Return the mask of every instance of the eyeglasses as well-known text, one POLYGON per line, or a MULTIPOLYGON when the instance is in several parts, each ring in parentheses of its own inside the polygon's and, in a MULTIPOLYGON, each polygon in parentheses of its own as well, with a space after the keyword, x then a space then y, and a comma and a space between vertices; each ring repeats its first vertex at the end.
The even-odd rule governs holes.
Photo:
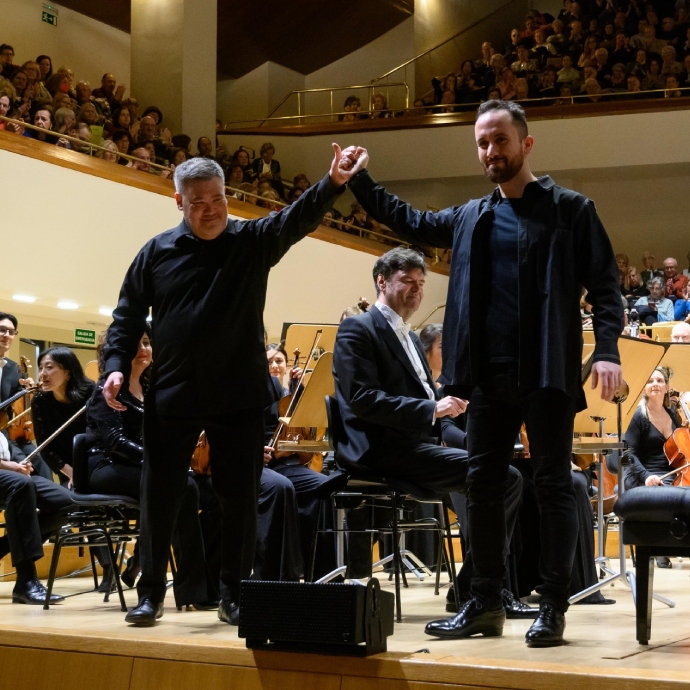
POLYGON ((16 336, 18 333, 18 331, 12 328, 8 328, 3 326, 0 326, 0 336, 3 336, 8 335, 12 337, 16 336))

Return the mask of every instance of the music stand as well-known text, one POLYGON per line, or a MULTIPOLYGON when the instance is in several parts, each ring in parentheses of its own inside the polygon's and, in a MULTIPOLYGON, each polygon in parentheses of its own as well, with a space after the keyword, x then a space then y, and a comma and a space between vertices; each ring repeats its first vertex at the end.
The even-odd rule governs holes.
MULTIPOLYGON (((319 357, 291 416, 279 418, 279 421, 289 427, 309 427, 326 429, 328 425, 325 402, 326 396, 334 396, 334 381, 332 373, 333 352, 326 352, 319 357)), ((280 451, 303 452, 326 452, 331 449, 328 441, 279 441, 276 449, 280 451)))
MULTIPOLYGON (((618 580, 631 588, 634 600, 636 593, 634 573, 627 571, 626 550, 623 540, 619 539, 620 572, 613 570, 604 550, 604 513, 603 468, 606 455, 611 454, 617 463, 618 475, 618 496, 624 493, 624 476, 621 456, 626 447, 623 441, 623 424, 627 429, 650 375, 661 363, 669 346, 668 344, 621 336, 618 343, 622 367, 628 389, 628 395, 616 403, 601 400, 599 389, 591 390, 591 358, 583 366, 583 382, 588 408, 576 415, 574 429, 576 433, 599 433, 599 439, 574 439, 573 452, 581 454, 594 454, 599 481, 599 489, 597 495, 597 512, 598 556, 594 562, 609 576, 569 598, 569 603, 574 603, 618 580), (606 433, 617 435, 617 441, 606 440, 606 433), (616 405, 616 416, 611 416, 612 404, 616 405)), ((654 593, 654 598, 670 607, 675 607, 675 602, 654 593)))

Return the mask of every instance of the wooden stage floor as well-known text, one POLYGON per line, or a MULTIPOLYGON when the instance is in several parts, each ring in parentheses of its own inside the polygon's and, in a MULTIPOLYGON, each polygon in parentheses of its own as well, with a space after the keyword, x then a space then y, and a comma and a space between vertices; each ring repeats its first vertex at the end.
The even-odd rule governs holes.
MULTIPOLYGON (((502 638, 476 638, 460 641, 440 641, 423 634, 424 623, 444 615, 444 593, 435 598, 432 581, 414 582, 403 593, 403 624, 397 625, 386 654, 363 659, 247 650, 233 628, 217 620, 215 612, 177 611, 171 603, 157 627, 142 630, 126 626, 115 596, 105 605, 100 594, 91 593, 69 599, 50 610, 11 603, 12 582, 0 583, 0 690, 79 690, 83 689, 111 690, 212 690, 216 688, 282 690, 432 690, 507 688, 518 690, 537 689, 618 690, 690 688, 690 561, 675 562, 672 569, 655 571, 656 591, 677 601, 673 610, 655 601, 650 646, 639 646, 635 640, 634 610, 630 593, 620 584, 606 590, 605 595, 618 601, 612 606, 572 606, 567 616, 567 646, 550 649, 528 649, 523 640, 530 621, 508 621, 502 638)), ((59 580, 55 591, 66 594, 85 588, 89 578, 59 580)), ((134 590, 126 593, 130 606, 137 600, 134 590)))

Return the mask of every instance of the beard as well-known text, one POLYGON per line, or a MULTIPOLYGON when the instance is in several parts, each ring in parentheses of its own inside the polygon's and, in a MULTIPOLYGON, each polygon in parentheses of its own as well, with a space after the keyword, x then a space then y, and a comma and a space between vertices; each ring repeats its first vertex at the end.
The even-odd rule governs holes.
POLYGON ((519 173, 523 166, 524 162, 524 156, 521 150, 518 154, 511 158, 504 158, 498 161, 498 167, 491 167, 496 166, 496 162, 488 165, 483 163, 484 174, 493 182, 499 184, 509 182, 519 173))

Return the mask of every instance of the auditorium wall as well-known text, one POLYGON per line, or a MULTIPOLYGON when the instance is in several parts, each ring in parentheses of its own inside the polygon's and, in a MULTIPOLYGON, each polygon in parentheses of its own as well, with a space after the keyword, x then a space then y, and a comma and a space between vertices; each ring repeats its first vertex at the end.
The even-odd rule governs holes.
MULTIPOLYGON (((180 223, 181 217, 172 196, 168 197, 29 158, 0 149, 0 188, 13 191, 3 196, 3 228, 12 241, 17 260, 5 259, 0 277, 0 309, 16 313, 24 324, 62 329, 66 338, 76 326, 99 331, 107 325, 109 319, 98 314, 99 307, 115 307, 122 279, 132 259, 150 237, 180 223), (79 311, 62 311, 55 307, 58 300, 72 300, 81 305, 79 311), (38 298, 36 304, 24 304, 11 299, 14 293, 27 293, 38 298), (36 194, 37 185, 17 184, 17 180, 39 180, 40 195, 36 194)), ((307 238, 291 249, 270 275, 265 313, 269 337, 280 336, 283 321, 336 323, 343 309, 366 295, 373 302, 375 295, 371 272, 375 256, 312 238, 307 238)), ((424 309, 444 302, 448 278, 435 273, 428 276, 424 309)), ((31 337, 43 337, 33 329, 31 337)))
POLYGON ((14 64, 21 64, 28 60, 33 60, 40 54, 51 55, 54 71, 65 65, 73 70, 78 79, 87 79, 94 89, 99 86, 104 72, 112 72, 120 83, 130 86, 130 35, 124 32, 59 5, 57 27, 42 21, 43 0, 0 0, 1 33, 0 42, 10 43, 15 50, 14 64))

